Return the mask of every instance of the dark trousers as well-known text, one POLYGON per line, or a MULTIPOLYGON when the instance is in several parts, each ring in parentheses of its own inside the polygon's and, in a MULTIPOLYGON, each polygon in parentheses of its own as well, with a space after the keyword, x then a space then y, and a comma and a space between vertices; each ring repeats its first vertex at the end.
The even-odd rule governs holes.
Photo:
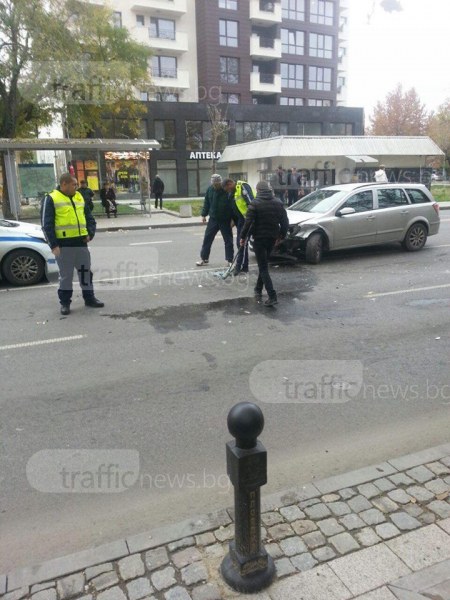
POLYGON ((276 295, 269 272, 269 265, 268 263, 269 257, 274 247, 276 239, 270 238, 261 238, 259 239, 254 239, 253 243, 253 247, 258 266, 259 272, 257 282, 255 288, 255 293, 261 294, 264 286, 270 299, 276 297, 276 295))
POLYGON ((160 204, 160 209, 162 209, 163 196, 162 193, 155 193, 155 208, 158 208, 158 199, 160 204))
POLYGON ((248 271, 249 262, 248 249, 248 237, 246 240, 246 244, 242 247, 240 246, 241 232, 245 222, 245 218, 240 218, 237 223, 236 227, 237 231, 237 242, 238 256, 237 256, 235 268, 240 271, 241 270, 248 271))
POLYGON ((83 297, 86 300, 94 297, 93 282, 92 284, 93 275, 91 271, 91 263, 89 250, 87 246, 82 246, 78 247, 61 247, 60 257, 55 257, 59 268, 59 283, 58 296, 61 304, 70 305, 73 292, 73 277, 74 269, 76 269, 83 297))
POLYGON ((212 244, 219 230, 224 240, 225 248, 225 258, 227 262, 232 262, 234 254, 233 241, 233 235, 230 221, 224 222, 217 222, 214 218, 210 217, 208 221, 200 254, 201 260, 209 260, 210 253, 212 244))

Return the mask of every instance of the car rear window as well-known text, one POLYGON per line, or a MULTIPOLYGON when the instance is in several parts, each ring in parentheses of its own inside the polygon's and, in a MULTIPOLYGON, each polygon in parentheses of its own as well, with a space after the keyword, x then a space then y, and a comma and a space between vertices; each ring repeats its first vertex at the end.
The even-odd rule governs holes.
POLYGON ((430 201, 429 197, 421 190, 419 189, 406 189, 407 193, 410 200, 412 204, 417 204, 426 202, 429 203, 430 201))

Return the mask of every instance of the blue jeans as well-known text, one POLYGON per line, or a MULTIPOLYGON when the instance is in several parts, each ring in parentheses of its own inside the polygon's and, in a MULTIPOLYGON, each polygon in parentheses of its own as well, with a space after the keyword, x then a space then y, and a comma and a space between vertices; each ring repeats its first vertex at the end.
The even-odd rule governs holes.
POLYGON ((234 254, 233 241, 233 236, 230 222, 217 222, 214 218, 210 217, 205 231, 203 243, 200 254, 201 260, 209 260, 210 253, 212 244, 218 232, 220 231, 224 241, 225 247, 225 258, 227 262, 232 262, 234 254))
POLYGON ((238 254, 235 266, 236 270, 241 270, 248 271, 249 262, 248 249, 248 236, 244 246, 242 248, 240 245, 241 232, 245 222, 245 218, 240 218, 236 226, 237 232, 237 244, 238 254))

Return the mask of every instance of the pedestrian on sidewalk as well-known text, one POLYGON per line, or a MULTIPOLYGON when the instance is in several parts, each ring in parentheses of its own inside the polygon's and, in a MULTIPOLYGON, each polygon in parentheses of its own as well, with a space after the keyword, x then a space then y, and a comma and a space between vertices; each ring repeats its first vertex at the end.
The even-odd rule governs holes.
POLYGON ((68 172, 61 176, 58 187, 44 198, 41 217, 42 225, 47 241, 56 259, 60 272, 58 295, 61 307, 60 311, 62 315, 69 315, 73 289, 73 273, 76 268, 84 302, 87 307, 99 308, 105 305, 95 297, 92 280, 91 263, 88 244, 94 237, 96 229, 96 222, 85 202, 84 198, 77 190, 77 179, 68 172))
POLYGON ((94 193, 92 189, 88 187, 86 182, 85 180, 81 180, 80 182, 80 186, 78 190, 83 197, 85 201, 86 206, 88 207, 91 212, 94 210, 94 202, 93 204, 94 193))
POLYGON ((278 300, 269 272, 269 258, 275 244, 286 237, 289 223, 286 211, 282 202, 274 196, 273 190, 267 181, 259 181, 256 187, 257 194, 255 200, 249 205, 245 222, 240 237, 240 244, 244 245, 250 229, 253 237, 253 246, 259 270, 258 278, 254 290, 255 297, 258 302, 262 302, 262 292, 264 286, 269 297, 264 304, 269 307, 277 304, 278 300))
POLYGON ((161 178, 157 174, 153 182, 152 189, 152 193, 154 194, 155 198, 155 209, 158 208, 158 201, 159 199, 160 209, 162 209, 163 196, 164 188, 164 183, 161 178))
POLYGON ((218 232, 220 231, 224 241, 225 249, 225 258, 228 267, 232 263, 234 254, 233 243, 233 236, 231 223, 233 218, 233 206, 222 184, 222 177, 218 174, 213 174, 211 178, 211 184, 206 191, 202 213, 202 222, 206 224, 207 216, 209 217, 200 254, 200 260, 196 262, 196 266, 203 266, 208 264, 212 244, 218 232))
POLYGON ((247 213, 248 205, 254 200, 255 194, 252 188, 247 182, 240 180, 236 182, 232 179, 227 179, 223 182, 223 186, 228 195, 233 207, 234 215, 233 219, 236 223, 237 235, 237 240, 238 254, 236 258, 236 264, 232 273, 235 276, 241 273, 248 273, 249 260, 248 251, 248 236, 244 246, 240 247, 240 235, 245 222, 245 218, 247 213))

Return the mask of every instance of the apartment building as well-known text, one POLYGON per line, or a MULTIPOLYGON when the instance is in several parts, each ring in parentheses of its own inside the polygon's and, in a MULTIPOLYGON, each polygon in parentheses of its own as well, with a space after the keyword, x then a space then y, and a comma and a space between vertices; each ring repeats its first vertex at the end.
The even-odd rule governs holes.
MULTIPOLYGON (((149 89, 139 91, 141 100, 147 103, 147 115, 142 121, 142 136, 159 139, 162 150, 151 156, 150 173, 152 177, 158 172, 164 179, 170 195, 196 195, 204 193, 212 168, 219 169, 215 161, 226 145, 279 135, 363 135, 363 109, 345 107, 347 0, 130 0, 114 0, 113 5, 115 26, 127 28, 135 40, 149 45, 153 51, 151 62, 152 83, 149 89), (217 136, 208 108, 211 104, 217 107, 216 116, 227 124, 217 136)), ((124 131, 124 123, 116 120, 108 124, 108 137, 118 135, 124 131)))

